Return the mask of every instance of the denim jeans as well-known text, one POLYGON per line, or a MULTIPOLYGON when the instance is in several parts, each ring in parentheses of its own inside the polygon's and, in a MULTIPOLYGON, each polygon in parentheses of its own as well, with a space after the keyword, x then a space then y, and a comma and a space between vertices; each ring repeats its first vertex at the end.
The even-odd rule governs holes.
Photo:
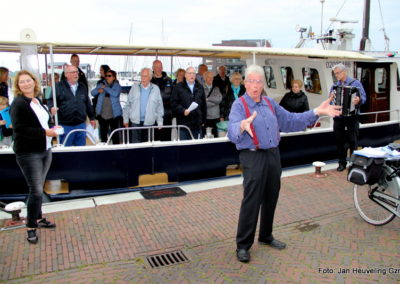
MULTIPOLYGON (((69 137, 65 145, 66 146, 85 146, 86 144, 86 132, 73 132, 69 137)), ((64 134, 60 136, 60 143, 63 143, 65 138, 66 138, 67 134, 73 130, 78 129, 86 129, 86 124, 84 121, 83 123, 76 125, 72 126, 68 125, 61 125, 64 129, 64 134)))
POLYGON ((32 228, 38 228, 37 220, 42 218, 42 209, 41 211, 43 194, 44 183, 49 169, 51 164, 52 158, 52 154, 51 149, 43 152, 39 152, 25 153, 16 154, 16 160, 21 170, 29 189, 29 193, 27 205, 27 227, 32 228))

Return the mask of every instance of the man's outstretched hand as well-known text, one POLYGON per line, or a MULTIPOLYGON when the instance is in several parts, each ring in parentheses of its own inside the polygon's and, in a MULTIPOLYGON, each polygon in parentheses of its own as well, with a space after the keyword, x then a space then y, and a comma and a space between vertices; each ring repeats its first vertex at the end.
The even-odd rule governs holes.
POLYGON ((247 131, 252 138, 253 136, 253 134, 250 126, 253 121, 257 115, 257 113, 255 110, 252 115, 246 119, 241 121, 240 126, 241 131, 239 132, 243 133, 243 131, 247 131))

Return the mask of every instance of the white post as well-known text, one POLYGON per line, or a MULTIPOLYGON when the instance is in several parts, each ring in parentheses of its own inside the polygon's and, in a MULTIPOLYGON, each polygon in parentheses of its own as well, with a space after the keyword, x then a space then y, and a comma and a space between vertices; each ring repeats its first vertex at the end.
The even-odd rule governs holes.
MULTIPOLYGON (((51 45, 49 46, 50 52, 50 56, 51 72, 52 88, 53 106, 55 108, 57 108, 56 94, 56 90, 54 72, 54 65, 53 50, 53 46, 51 45)), ((55 124, 58 125, 58 113, 56 112, 54 116, 55 120, 55 124)), ((60 144, 59 136, 57 134, 57 144, 60 144)), ((46 65, 46 69, 47 71, 47 67, 46 65)))

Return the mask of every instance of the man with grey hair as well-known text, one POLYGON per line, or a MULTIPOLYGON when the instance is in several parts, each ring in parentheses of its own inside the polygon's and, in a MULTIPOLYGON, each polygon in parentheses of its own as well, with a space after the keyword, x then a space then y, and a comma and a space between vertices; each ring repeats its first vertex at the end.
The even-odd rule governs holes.
POLYGON ((358 118, 359 106, 366 102, 366 93, 361 83, 357 80, 347 76, 347 68, 341 63, 334 66, 332 69, 337 81, 330 89, 330 95, 335 96, 335 89, 338 87, 354 87, 358 89, 358 95, 352 99, 352 104, 357 108, 347 116, 338 116, 334 117, 334 126, 333 126, 336 142, 339 163, 337 171, 342 171, 346 169, 347 163, 347 153, 350 149, 350 156, 357 147, 358 130, 359 124, 358 118))
MULTIPOLYGON (((150 82, 153 74, 152 70, 149 68, 143 68, 141 71, 141 80, 140 84, 134 84, 129 93, 127 102, 123 110, 123 123, 126 128, 130 126, 135 127, 153 126, 157 123, 158 126, 163 126, 163 121, 164 109, 159 87, 156 85, 150 82)), ((148 141, 148 129, 143 130, 133 130, 131 133, 131 141, 135 143, 144 142, 148 141)))
MULTIPOLYGON (((177 119, 177 124, 187 126, 190 130, 195 139, 202 138, 202 128, 206 122, 207 110, 205 94, 203 86, 195 79, 196 73, 194 67, 187 67, 185 74, 185 79, 174 87, 171 97, 171 104, 172 110, 177 119), (198 106, 191 108, 192 104, 198 106)), ((182 128, 179 134, 180 140, 192 139, 187 130, 182 128)))
POLYGON ((330 105, 331 98, 325 101, 315 109, 302 113, 291 113, 287 111, 271 98, 262 95, 265 83, 264 71, 260 66, 252 65, 247 68, 245 74, 245 83, 246 93, 233 103, 229 117, 228 137, 240 152, 239 157, 243 172, 243 184, 244 192, 240 210, 236 242, 237 247, 236 252, 237 259, 242 262, 247 262, 251 259, 249 251, 254 241, 258 217, 260 216, 260 227, 258 240, 260 244, 267 245, 277 249, 284 249, 286 244, 274 238, 272 234, 275 209, 277 204, 280 189, 281 165, 279 149, 280 131, 288 132, 299 131, 314 123, 320 115, 336 116, 340 114, 340 107, 330 105))
MULTIPOLYGON (((84 72, 79 68, 80 63, 80 59, 78 55, 76 54, 72 54, 70 60, 71 65, 75 66, 78 70, 78 82, 85 85, 88 89, 88 82, 84 72)), ((64 71, 61 75, 61 80, 66 80, 66 77, 64 71)))
MULTIPOLYGON (((67 65, 64 72, 66 79, 61 81, 56 84, 56 96, 57 108, 54 107, 53 97, 51 95, 48 101, 48 105, 51 110, 52 114, 58 113, 59 124, 64 128, 64 134, 60 136, 60 141, 62 144, 70 131, 77 129, 86 129, 86 118, 89 117, 90 123, 94 128, 96 126, 95 121, 94 112, 88 93, 87 85, 79 82, 79 72, 77 67, 72 65, 67 65)), ((67 146, 82 146, 86 145, 86 132, 79 131, 71 134, 65 144, 67 146)))

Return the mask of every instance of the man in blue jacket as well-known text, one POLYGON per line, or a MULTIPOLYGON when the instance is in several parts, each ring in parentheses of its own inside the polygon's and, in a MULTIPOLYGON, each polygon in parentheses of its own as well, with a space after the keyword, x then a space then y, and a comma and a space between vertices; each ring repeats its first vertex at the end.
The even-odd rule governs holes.
MULTIPOLYGON (((52 114, 58 113, 59 124, 64 128, 64 134, 60 136, 60 141, 62 144, 70 131, 77 129, 86 129, 86 118, 89 117, 90 123, 94 128, 95 126, 94 113, 92 105, 88 95, 88 90, 86 85, 78 82, 79 76, 78 69, 72 65, 68 65, 65 70, 65 74, 66 80, 61 80, 56 86, 56 90, 57 108, 54 107, 53 96, 49 99, 48 104, 52 114)), ((68 146, 82 146, 86 145, 86 132, 74 132, 69 137, 65 145, 68 146)))

